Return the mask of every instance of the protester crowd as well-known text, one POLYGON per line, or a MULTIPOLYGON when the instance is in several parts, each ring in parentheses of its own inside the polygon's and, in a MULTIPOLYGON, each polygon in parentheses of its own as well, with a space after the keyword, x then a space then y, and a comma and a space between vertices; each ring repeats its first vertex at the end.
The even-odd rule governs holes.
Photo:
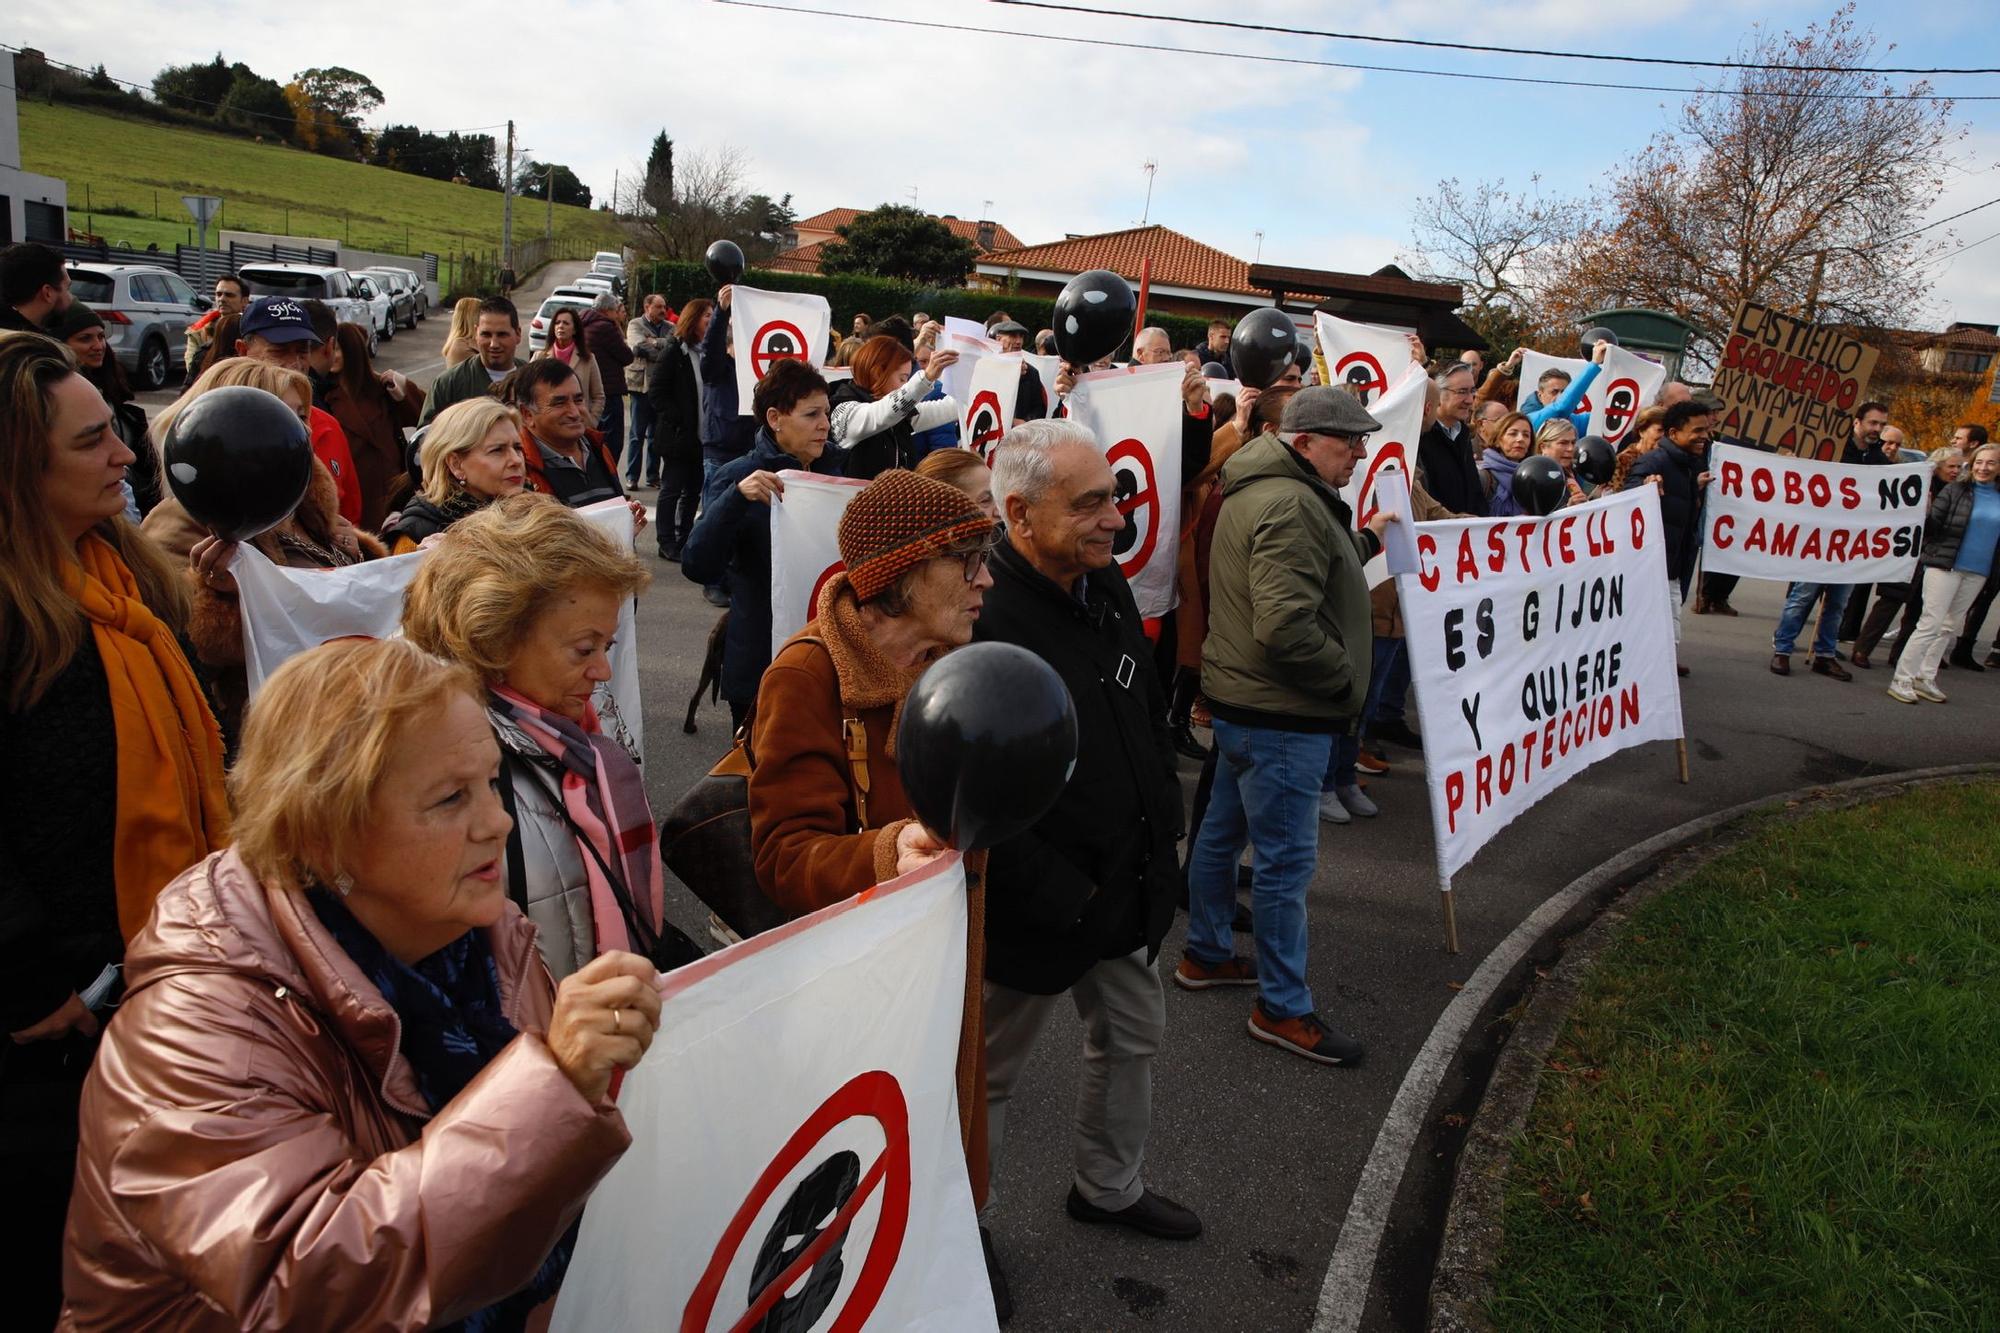
MULTIPOLYGON (((1178 987, 1254 989, 1247 1034, 1320 1065, 1359 1064, 1364 1044, 1324 1016, 1305 976, 1319 827, 1377 815, 1365 781, 1423 740, 1406 719, 1411 673, 1396 590, 1362 574, 1389 522, 1522 513, 1514 481, 1532 454, 1556 460, 1571 504, 1617 489, 1657 485, 1676 644, 1682 607, 1732 617, 1731 580, 1702 574, 1701 517, 1714 405, 1674 382, 1638 415, 1609 484, 1577 478, 1578 405, 1600 366, 1542 377, 1531 411, 1515 411, 1519 356, 1496 367, 1410 349, 1432 376, 1406 516, 1379 510, 1361 527, 1341 495, 1382 426, 1362 398, 1301 359, 1271 386, 1212 396, 1231 359, 1227 323, 1178 354, 1159 328, 1136 332, 1135 363, 1183 361, 1178 609, 1147 621, 1113 553, 1126 517, 1103 443, 1066 414, 1077 367, 1044 384, 1025 365, 1014 419, 988 457, 961 447, 936 321, 862 315, 831 350, 845 376, 781 359, 738 401, 730 285, 673 313, 658 294, 557 314, 545 350, 522 360, 518 312, 506 298, 460 301, 430 389, 369 364, 367 341, 316 302, 254 297, 230 276, 189 336, 184 395, 147 423, 53 250, 16 244, 0 255, 0 493, 8 783, 16 811, 0 851, 0 989, 10 1033, 0 1091, 17 1239, 6 1259, 30 1322, 68 1327, 522 1327, 559 1287, 591 1188, 629 1144, 610 1084, 645 1055, 659 1017, 658 975, 701 952, 668 921, 659 824, 608 683, 619 614, 653 575, 576 510, 623 499, 666 561, 726 610, 709 662, 746 754, 751 876, 778 913, 802 916, 948 853, 901 785, 894 745, 902 705, 927 665, 975 639, 1024 646, 1064 680, 1080 729, 1074 773, 1035 827, 969 859, 968 983, 955 1075, 967 1169, 983 1224, 993 1219, 1013 1093, 1064 996, 1084 1025, 1069 1215, 1170 1240, 1200 1235, 1199 1217, 1146 1184, 1155 1062, 1168 1022, 1159 954, 1177 908, 1189 913, 1178 987), (272 563, 319 570, 424 550, 396 640, 332 642, 289 659, 248 699, 234 546, 205 530, 163 483, 159 459, 177 417, 220 388, 268 392, 297 417, 315 458, 305 498, 251 544, 272 563), (771 508, 800 471, 865 481, 838 525, 842 571, 820 589, 811 622, 772 651, 771 508), (1190 819, 1181 764, 1199 761, 1190 819)), ((2000 668, 1976 642, 2000 577, 2000 449, 1972 425, 1935 450, 1921 566, 1902 585, 1793 585, 1775 630, 1771 670, 1783 676, 1815 610, 1809 670, 1839 681, 1881 666, 1897 702, 1944 701, 1939 671, 2000 668)), ((1890 463, 1891 406, 1858 407, 1846 462, 1890 463)), ((997 1311, 1012 1312, 998 1246, 982 1225, 997 1311)), ((1030 331, 996 311, 988 336, 1017 351, 1030 331)))

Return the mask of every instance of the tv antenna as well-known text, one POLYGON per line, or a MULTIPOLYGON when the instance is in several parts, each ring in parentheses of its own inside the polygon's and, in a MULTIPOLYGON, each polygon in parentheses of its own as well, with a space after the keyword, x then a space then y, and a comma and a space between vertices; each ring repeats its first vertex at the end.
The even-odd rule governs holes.
POLYGON ((1141 225, 1145 224, 1149 219, 1150 213, 1150 199, 1156 174, 1158 169, 1158 165, 1156 160, 1149 158, 1143 164, 1143 169, 1147 177, 1147 184, 1145 206, 1142 216, 1141 225))

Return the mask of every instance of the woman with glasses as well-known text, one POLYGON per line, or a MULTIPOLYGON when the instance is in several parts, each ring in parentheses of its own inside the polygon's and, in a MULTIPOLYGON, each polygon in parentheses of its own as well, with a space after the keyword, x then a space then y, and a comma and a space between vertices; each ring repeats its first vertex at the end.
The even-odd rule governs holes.
MULTIPOLYGON (((788 914, 798 916, 837 902, 943 855, 947 848, 917 820, 899 775, 894 743, 901 706, 921 673, 937 658, 970 640, 992 577, 986 562, 998 535, 996 525, 964 492, 947 483, 896 468, 880 475, 852 500, 839 522, 838 543, 845 570, 828 581, 818 597, 816 618, 781 648, 763 677, 749 729, 753 766, 747 789, 752 845, 759 887, 788 914)), ((978 1004, 984 970, 983 883, 970 874, 966 1009, 957 1066, 961 1128, 975 1202, 984 1201, 986 1145, 982 1026, 978 1004)))

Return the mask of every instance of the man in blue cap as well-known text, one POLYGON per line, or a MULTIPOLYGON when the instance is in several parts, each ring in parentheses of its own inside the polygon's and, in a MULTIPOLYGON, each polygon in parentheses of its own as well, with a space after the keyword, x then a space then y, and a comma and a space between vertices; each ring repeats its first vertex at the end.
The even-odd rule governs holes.
MULTIPOLYGON (((261 296, 250 301, 243 313, 235 349, 238 355, 306 374, 310 351, 321 343, 303 303, 295 298, 280 296, 261 296)), ((309 431, 314 454, 330 471, 338 488, 340 514, 351 524, 359 526, 363 511, 361 490, 344 430, 332 415, 316 406, 309 408, 309 431)))

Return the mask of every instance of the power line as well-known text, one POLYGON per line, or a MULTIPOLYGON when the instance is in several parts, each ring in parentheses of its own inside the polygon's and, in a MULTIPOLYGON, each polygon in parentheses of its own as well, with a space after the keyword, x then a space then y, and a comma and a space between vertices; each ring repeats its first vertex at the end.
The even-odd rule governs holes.
POLYGON ((1879 75, 1979 75, 2000 74, 2000 68, 1867 68, 1654 57, 1509 47, 1287 27, 1276 25, 1172 15, 1150 14, 1058 3, 1047 0, 989 0, 1002 5, 1070 13, 1266 33, 1290 37, 1314 37, 1339 40, 1512 56, 1529 56, 1577 60, 1776 72, 1810 72, 1879 75))
MULTIPOLYGON (((1695 87, 1640 85, 1380 65, 1240 52, 1197 50, 1160 44, 1043 33, 774 4, 758 0, 714 0, 715 4, 803 16, 833 18, 931 30, 1012 37, 1049 42, 1263 63, 1381 73, 1392 73, 1474 81, 1633 92, 1649 92, 1691 95, 1714 91, 1695 87)), ((1937 94, 1902 93, 1868 94, 1741 89, 1729 94, 1826 100, 2000 101, 2000 94, 1951 97, 1937 94)))
POLYGON ((1894 243, 2000 203, 2000 197, 1996 197, 1953 214, 1889 238, 1869 248, 1878 249, 1894 243))

